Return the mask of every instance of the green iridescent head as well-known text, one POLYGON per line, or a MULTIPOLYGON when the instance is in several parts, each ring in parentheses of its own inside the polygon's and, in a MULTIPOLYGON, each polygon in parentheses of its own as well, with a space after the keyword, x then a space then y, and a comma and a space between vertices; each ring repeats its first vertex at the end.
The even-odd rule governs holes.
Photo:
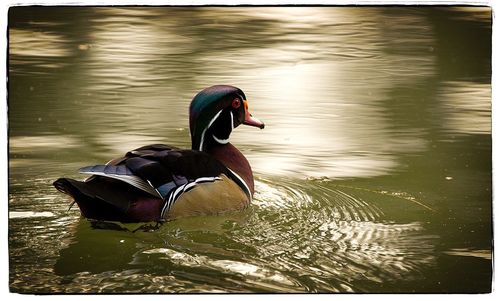
POLYGON ((198 93, 192 100, 189 111, 190 121, 189 119, 191 135, 192 149, 199 150, 205 150, 208 145, 212 143, 224 144, 228 142, 229 136, 233 129, 242 124, 264 128, 264 123, 253 117, 248 111, 248 104, 245 94, 238 88, 227 85, 216 85, 205 89, 198 93))

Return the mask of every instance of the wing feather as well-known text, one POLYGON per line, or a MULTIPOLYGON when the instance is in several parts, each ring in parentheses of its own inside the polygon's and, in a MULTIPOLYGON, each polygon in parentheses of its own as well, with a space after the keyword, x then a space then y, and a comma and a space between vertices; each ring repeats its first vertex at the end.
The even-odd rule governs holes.
POLYGON ((163 196, 157 192, 154 187, 141 178, 132 174, 118 174, 114 173, 108 169, 106 172, 106 165, 97 165, 85 167, 80 169, 79 172, 82 173, 100 176, 116 179, 127 183, 148 193, 154 196, 159 197, 163 196))
POLYGON ((81 168, 80 171, 82 173, 111 178, 122 181, 139 189, 151 195, 165 200, 162 211, 162 217, 168 212, 178 198, 184 193, 194 188, 198 184, 220 180, 220 174, 231 176, 232 173, 220 162, 206 153, 194 150, 182 150, 166 145, 156 144, 139 148, 128 152, 124 157, 119 160, 109 162, 118 162, 115 164, 111 163, 107 165, 94 165, 81 168))

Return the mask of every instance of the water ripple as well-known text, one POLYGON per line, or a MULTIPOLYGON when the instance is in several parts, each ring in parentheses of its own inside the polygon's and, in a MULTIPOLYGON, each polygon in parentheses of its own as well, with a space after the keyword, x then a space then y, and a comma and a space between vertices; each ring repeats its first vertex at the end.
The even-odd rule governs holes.
POLYGON ((386 221, 383 208, 339 189, 334 188, 332 184, 314 182, 314 186, 306 181, 302 184, 281 179, 280 184, 261 179, 257 183, 257 193, 254 204, 264 211, 256 215, 252 223, 241 230, 244 234, 235 236, 245 239, 259 237, 259 244, 251 240, 244 243, 254 245, 261 256, 265 257, 272 266, 285 274, 300 272, 302 284, 312 291, 337 291, 363 290, 365 285, 381 282, 385 279, 398 279, 417 275, 419 270, 434 263, 434 243, 436 236, 426 234, 421 222, 397 223, 386 221), (334 278, 336 283, 325 288, 324 283, 329 283, 334 278), (265 216, 274 216, 273 222, 269 222, 265 216))

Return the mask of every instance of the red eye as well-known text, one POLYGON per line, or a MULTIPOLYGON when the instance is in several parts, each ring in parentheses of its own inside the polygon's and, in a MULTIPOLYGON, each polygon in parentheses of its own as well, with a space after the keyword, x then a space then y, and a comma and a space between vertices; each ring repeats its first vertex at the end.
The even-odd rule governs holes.
POLYGON ((240 99, 239 98, 235 98, 232 102, 232 107, 236 109, 240 107, 241 103, 240 99))

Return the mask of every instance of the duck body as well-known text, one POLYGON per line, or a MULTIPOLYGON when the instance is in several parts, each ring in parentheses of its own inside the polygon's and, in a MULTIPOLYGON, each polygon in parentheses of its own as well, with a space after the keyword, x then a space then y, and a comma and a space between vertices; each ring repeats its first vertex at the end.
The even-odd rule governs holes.
POLYGON ((82 167, 79 172, 91 175, 84 182, 62 177, 53 183, 58 190, 71 196, 78 205, 83 216, 90 219, 111 221, 134 222, 166 221, 189 216, 216 214, 224 212, 244 209, 250 204, 254 191, 253 174, 249 163, 242 153, 228 141, 232 130, 241 124, 263 128, 264 124, 250 115, 246 97, 241 90, 235 87, 218 85, 205 89, 194 97, 190 107, 190 124, 192 149, 181 149, 163 144, 148 145, 128 152, 122 157, 111 160, 107 164, 82 167))

